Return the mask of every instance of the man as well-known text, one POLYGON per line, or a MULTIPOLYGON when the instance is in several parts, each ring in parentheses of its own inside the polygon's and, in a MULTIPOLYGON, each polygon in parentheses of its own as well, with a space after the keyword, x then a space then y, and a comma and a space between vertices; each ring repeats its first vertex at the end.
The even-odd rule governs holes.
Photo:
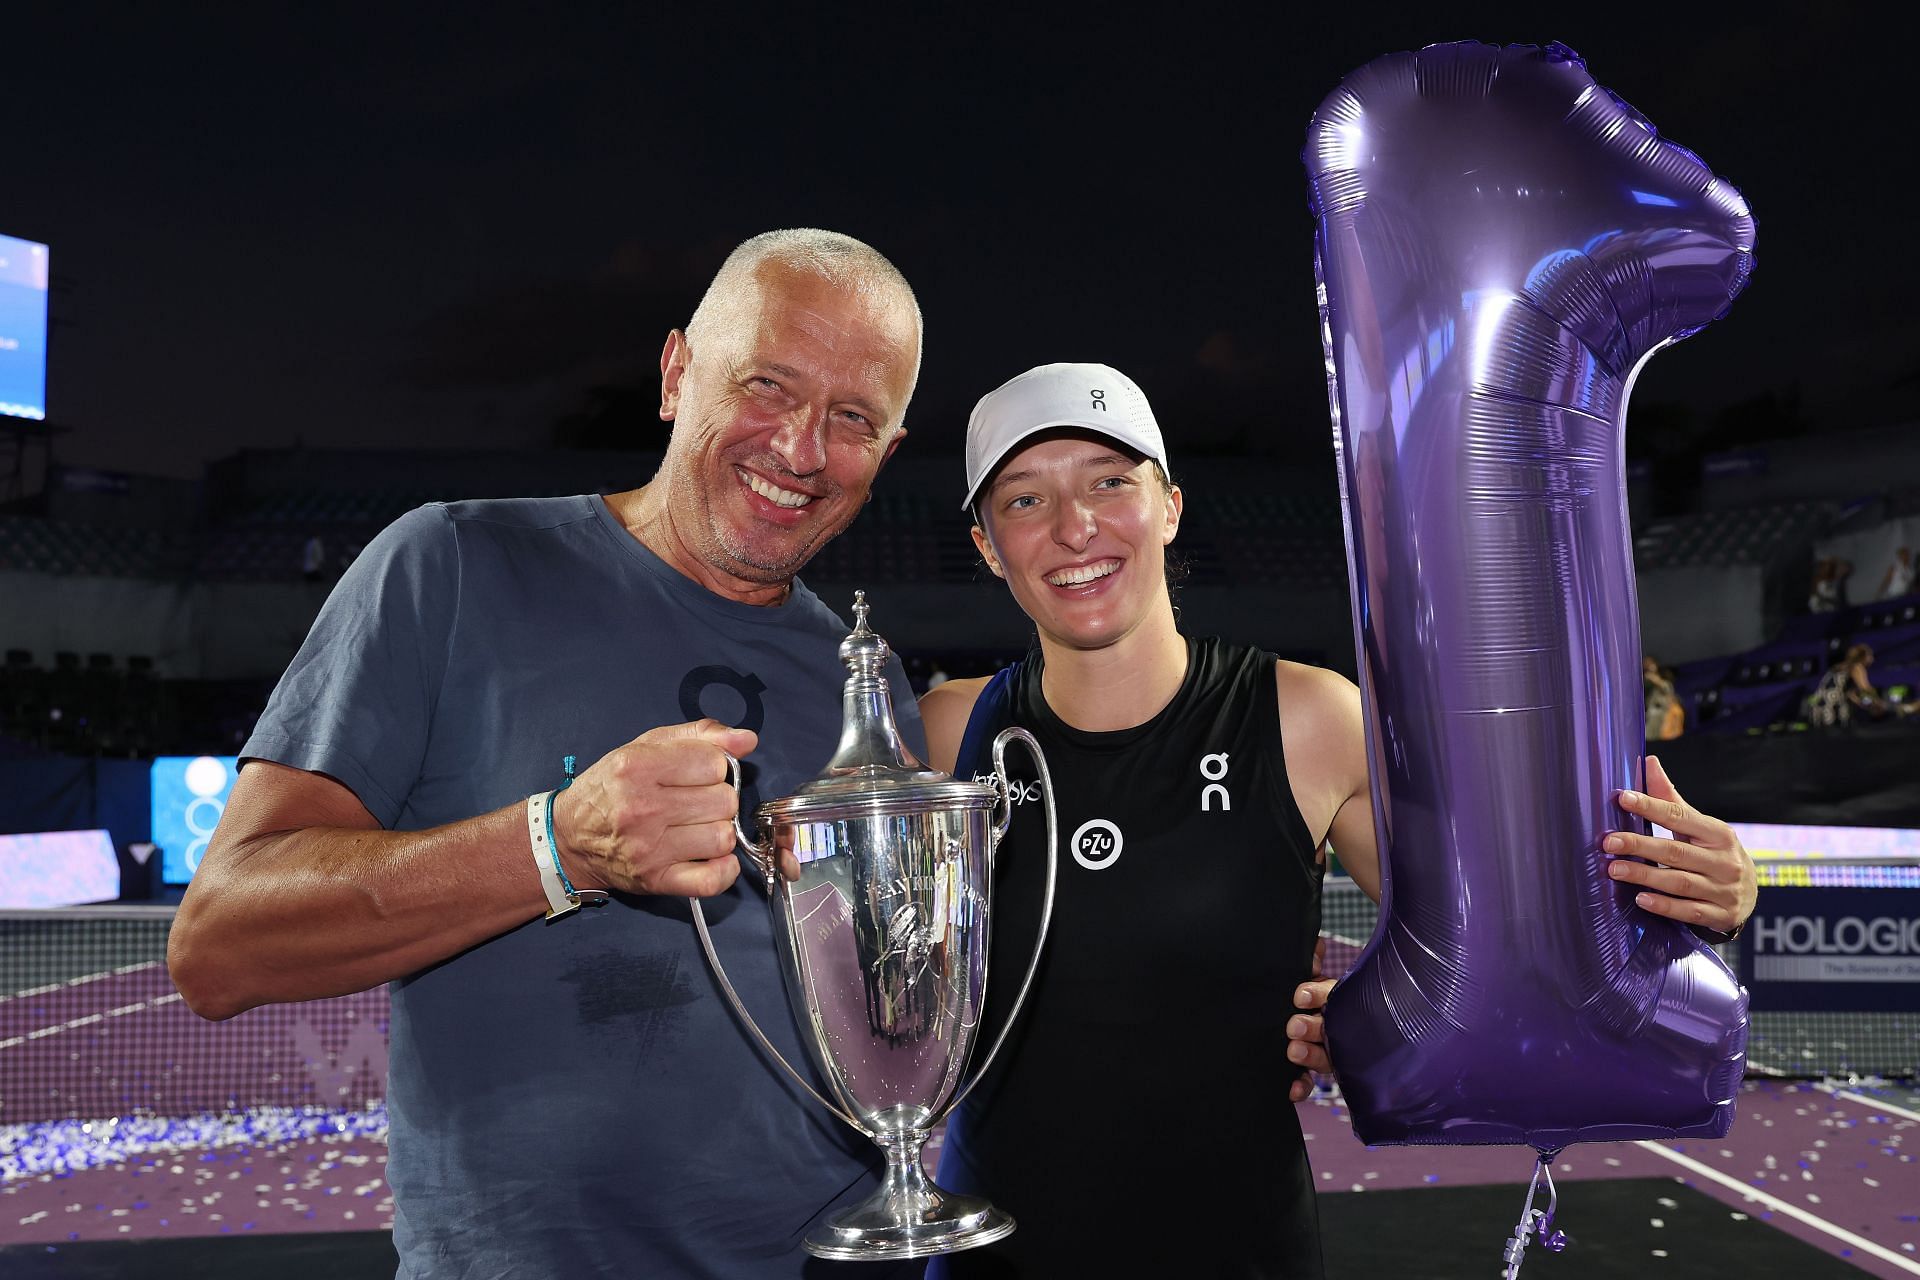
MULTIPOLYGON (((194 1010, 221 1019, 262 1003, 326 997, 393 982, 389 1167, 401 1276, 795 1276, 807 1261, 797 1247, 814 1217, 869 1193, 877 1162, 869 1145, 782 1081, 720 999, 698 949, 683 896, 702 896, 733 979, 789 1061, 805 1061, 785 1007, 764 901, 737 877, 727 756, 747 757, 748 808, 812 778, 838 741, 841 621, 794 577, 806 560, 853 519, 894 447, 918 372, 922 324, 910 286, 880 254, 850 237, 808 229, 756 236, 728 257, 685 330, 669 334, 661 359, 661 416, 675 423, 661 470, 644 488, 607 497, 453 503, 413 511, 369 545, 332 595, 245 748, 242 774, 171 933, 170 968, 194 1010)), ((896 706, 914 740, 920 728, 896 659, 896 706)))
POLYGON ((1917 581, 1912 549, 1904 545, 1896 549, 1894 559, 1883 576, 1878 597, 1881 601, 1898 599, 1912 592, 1917 581))

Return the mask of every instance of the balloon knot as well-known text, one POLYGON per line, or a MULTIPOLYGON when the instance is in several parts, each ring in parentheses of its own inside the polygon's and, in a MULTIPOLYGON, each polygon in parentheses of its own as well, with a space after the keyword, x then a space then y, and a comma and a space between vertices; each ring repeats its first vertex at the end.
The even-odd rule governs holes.
POLYGON ((1525 1249, 1536 1237, 1548 1252, 1562 1253, 1569 1242, 1565 1233, 1551 1227, 1557 1207, 1557 1192, 1552 1181, 1551 1164, 1558 1151, 1543 1151, 1539 1155, 1520 1218, 1503 1251, 1504 1271, 1502 1280, 1518 1280, 1525 1249), (1543 1184, 1548 1198, 1547 1208, 1542 1209, 1534 1207, 1534 1201, 1543 1184))

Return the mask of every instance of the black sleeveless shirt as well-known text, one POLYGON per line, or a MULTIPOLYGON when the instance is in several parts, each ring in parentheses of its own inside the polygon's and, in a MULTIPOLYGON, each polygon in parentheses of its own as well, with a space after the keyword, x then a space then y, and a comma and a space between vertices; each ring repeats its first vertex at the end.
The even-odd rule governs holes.
MULTIPOLYGON (((1063 724, 1044 703, 1038 652, 980 700, 955 774, 987 777, 992 734, 1010 722, 1028 728, 1045 752, 1059 807, 1059 874, 1050 938, 1025 1009, 989 1075, 950 1120, 939 1172, 941 1186, 987 1196, 1020 1224, 1004 1242, 935 1260, 929 1278, 1168 1273, 1199 1277, 1323 1277, 1318 1222, 1301 1130, 1286 1091, 1297 1072, 1284 1055, 1295 986, 1309 977, 1318 927, 1321 866, 1285 774, 1274 655, 1210 639, 1189 642, 1188 672, 1174 700, 1148 723, 1115 733, 1084 733, 1063 724)), ((1006 1017, 1037 935, 1044 882, 1045 815, 1031 763, 1017 743, 1008 747, 1009 772, 1022 785, 1009 833, 996 856, 987 1012, 975 1053, 983 1056, 1006 1017)))

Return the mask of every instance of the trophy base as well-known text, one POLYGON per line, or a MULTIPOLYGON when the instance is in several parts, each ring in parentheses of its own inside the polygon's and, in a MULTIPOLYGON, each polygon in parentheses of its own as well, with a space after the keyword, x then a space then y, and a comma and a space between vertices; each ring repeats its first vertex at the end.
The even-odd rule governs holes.
POLYGON ((830 1218, 807 1236, 802 1245, 810 1255, 831 1260, 890 1260, 932 1256, 987 1245, 1012 1233, 1016 1224, 1011 1215, 978 1198, 945 1192, 928 1182, 918 1204, 908 1203, 885 1189, 864 1203, 830 1218))

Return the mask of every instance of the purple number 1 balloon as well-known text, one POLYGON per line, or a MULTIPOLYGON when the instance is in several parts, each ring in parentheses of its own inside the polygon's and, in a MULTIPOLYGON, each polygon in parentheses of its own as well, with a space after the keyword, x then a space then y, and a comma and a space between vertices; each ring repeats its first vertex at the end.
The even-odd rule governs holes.
POLYGON ((1754 224, 1742 196, 1592 79, 1569 49, 1465 43, 1380 58, 1350 75, 1314 115, 1307 147, 1329 382, 1341 476, 1376 825, 1387 889, 1377 933, 1328 1004, 1327 1037, 1359 1138, 1368 1143, 1525 1143, 1550 1152, 1575 1141, 1725 1133, 1744 1061, 1747 997, 1725 965, 1684 927, 1642 911, 1606 873, 1601 837, 1628 824, 1613 797, 1640 782, 1644 727, 1638 621, 1623 473, 1623 429, 1629 389, 1648 356, 1722 315, 1751 272, 1754 224))

